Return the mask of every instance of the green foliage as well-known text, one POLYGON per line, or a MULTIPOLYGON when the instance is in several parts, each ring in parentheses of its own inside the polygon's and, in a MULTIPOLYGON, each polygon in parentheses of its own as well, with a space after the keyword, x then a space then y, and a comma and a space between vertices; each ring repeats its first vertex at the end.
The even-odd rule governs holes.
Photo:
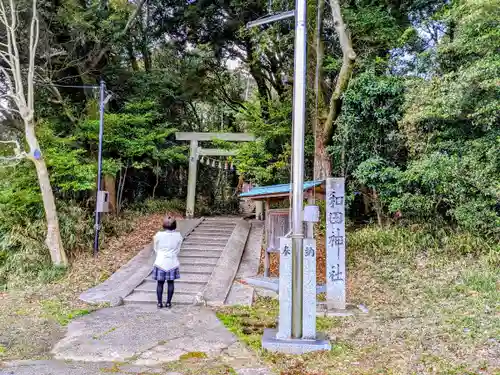
POLYGON ((349 233, 348 238, 352 250, 349 261, 355 261, 355 254, 364 253, 371 257, 380 258, 384 256, 393 256, 401 260, 410 260, 419 255, 425 254, 429 256, 434 255, 441 255, 458 259, 466 255, 484 255, 483 259, 487 260, 492 269, 500 263, 500 249, 494 239, 485 239, 479 235, 464 231, 458 231, 442 225, 436 225, 430 222, 421 224, 414 224, 410 226, 394 226, 383 228, 375 226, 370 226, 349 233))
POLYGON ((224 308, 217 312, 217 316, 225 326, 249 347, 257 351, 261 351, 261 339, 265 328, 275 328, 278 311, 278 306, 277 301, 270 298, 259 298, 252 307, 242 306, 224 308))
MULTIPOLYGON (((4 205, 0 214, 2 221, 0 228, 0 285, 18 281, 19 275, 34 282, 51 282, 62 276, 63 270, 51 266, 48 250, 44 243, 45 224, 41 205, 39 201, 30 211, 38 215, 29 218, 25 213, 16 211, 16 207, 12 205, 4 205)), ((92 214, 74 203, 69 204, 61 202, 58 208, 58 212, 62 241, 69 256, 91 249, 94 234, 93 229, 92 214)), ((108 226, 104 222, 104 231, 109 232, 108 226)))
MULTIPOLYGON (((25 160, 21 163, 8 169, 0 169, 0 286, 14 282, 22 275, 34 282, 50 282, 56 280, 64 273, 63 269, 53 268, 50 263, 49 252, 44 242, 46 233, 45 214, 34 166, 30 161, 25 160)), ((80 148, 75 137, 57 137, 54 130, 55 125, 48 121, 39 121, 37 134, 50 175, 52 187, 57 197, 62 198, 57 203, 61 235, 64 245, 70 256, 80 251, 89 249, 93 236, 92 213, 70 200, 87 196, 89 191, 95 187, 96 164, 87 159, 84 149, 80 148)))
POLYGON ((401 78, 392 76, 382 76, 375 74, 372 69, 360 74, 352 80, 344 96, 342 111, 334 138, 334 142, 330 149, 335 165, 342 168, 348 175, 354 171, 359 164, 371 158, 378 157, 396 161, 400 163, 404 162, 404 146, 402 136, 398 128, 398 123, 402 115, 401 107, 404 99, 404 86, 401 78))
POLYGON ((148 199, 136 205, 132 205, 131 209, 138 212, 147 213, 166 213, 168 212, 182 214, 185 212, 185 201, 181 199, 174 199, 170 200, 162 199, 148 199))
POLYGON ((373 75, 364 73, 353 79, 346 95, 337 138, 342 147, 333 148, 335 160, 340 160, 340 152, 345 148, 346 171, 353 173, 355 187, 368 187, 373 193, 372 200, 379 203, 387 215, 399 211, 404 221, 433 222, 445 225, 450 223, 463 230, 489 237, 500 238, 500 219, 498 208, 500 193, 500 174, 498 112, 500 92, 496 80, 500 73, 500 61, 493 51, 500 47, 496 24, 498 9, 491 8, 497 1, 469 0, 443 8, 431 23, 429 19, 421 21, 430 26, 432 22, 447 24, 447 32, 434 50, 425 51, 418 59, 425 60, 432 54, 424 77, 403 79, 383 77, 374 79, 373 75), (403 97, 403 81, 407 86, 403 97))
POLYGON ((377 56, 384 56, 390 48, 396 45, 399 37, 403 31, 397 20, 391 13, 389 9, 383 4, 377 4, 377 2, 368 2, 364 4, 360 1, 353 7, 346 6, 343 10, 345 21, 349 26, 349 30, 352 30, 352 39, 354 48, 360 56, 361 64, 370 63, 371 59, 377 56))
MULTIPOLYGON (((98 89, 78 86, 95 85, 103 78, 111 98, 105 107, 104 126, 103 169, 107 185, 115 180, 119 208, 127 204, 138 212, 184 211, 183 202, 171 198, 185 196, 187 179, 187 146, 173 138, 176 131, 203 131, 252 132, 259 141, 237 144, 219 141, 199 143, 201 147, 238 148, 234 163, 246 181, 262 185, 289 182, 290 172, 292 116, 293 22, 286 21, 248 31, 243 25, 269 12, 265 3, 236 2, 215 5, 209 2, 184 3, 178 0, 154 0, 143 3, 141 11, 135 13, 137 4, 120 0, 105 4, 99 1, 81 2, 70 0, 62 3, 40 2, 41 38, 37 70, 36 109, 37 132, 57 201, 62 238, 71 256, 90 248, 92 240, 99 125, 98 89), (227 69, 227 59, 241 59, 240 68, 227 69)), ((362 0, 341 2, 342 11, 357 57, 349 86, 342 98, 340 116, 336 119, 330 151, 334 175, 346 175, 350 208, 366 220, 365 204, 384 219, 397 212, 403 224, 427 222, 498 239, 500 186, 499 134, 499 0, 428 1, 362 0)), ((61 271, 47 267, 48 253, 44 243, 44 214, 35 169, 27 160, 9 169, 0 169, 0 285, 9 281, 11 273, 22 272, 34 279, 55 279, 61 271)), ((236 213, 238 175, 200 165, 197 201, 198 214, 236 213)), ((326 5, 323 37, 325 45, 323 93, 327 103, 341 66, 342 54, 330 11, 326 5)), ((314 146, 311 117, 315 102, 307 101, 304 178, 312 178, 314 146)), ((2 133, 22 137, 15 118, 1 116, 2 133)), ((106 219, 103 225, 106 233, 115 234, 122 230, 117 221, 106 219)), ((314 58, 309 58, 308 83, 314 82, 314 58)), ((12 147, 1 146, 0 155, 12 154, 12 147)), ((310 4, 311 28, 314 21, 314 4, 310 4)), ((282 8, 280 4, 270 4, 275 11, 282 8)))
POLYGON ((491 136, 467 142, 461 146, 461 155, 443 152, 430 153, 410 162, 404 171, 381 159, 369 159, 359 165, 354 175, 359 182, 377 191, 385 208, 390 212, 400 211, 405 219, 421 221, 436 220, 450 220, 462 229, 487 236, 500 237, 500 218, 496 212, 499 192, 498 180, 491 177, 500 175, 500 161, 498 153, 498 139, 491 136))
POLYGON ((53 125, 47 122, 41 122, 39 126, 38 136, 44 152, 44 156, 47 161, 47 166, 50 172, 51 182, 54 188, 62 192, 68 192, 75 193, 88 191, 95 187, 95 178, 97 171, 97 164, 85 158, 85 150, 78 147, 78 145, 76 137, 58 137, 54 134, 53 125))
POLYGON ((203 359, 208 357, 206 353, 204 352, 189 352, 184 354, 179 357, 179 360, 184 361, 184 360, 203 359))
POLYGON ((468 139, 479 137, 491 131, 498 131, 498 100, 500 92, 496 79, 500 73, 500 61, 496 51, 500 46, 500 36, 497 25, 498 15, 498 0, 468 0, 452 8, 446 15, 453 38, 447 37, 437 50, 436 58, 439 64, 431 73, 438 72, 430 79, 417 79, 410 84, 403 123, 405 132, 409 139, 410 151, 421 152, 429 144, 446 141, 456 141, 457 137, 468 139))
POLYGON ((246 176, 246 179, 262 185, 268 184, 279 183, 287 180, 289 175, 289 170, 291 150, 290 146, 291 136, 291 103, 288 99, 285 103, 276 100, 268 103, 269 119, 262 118, 261 113, 261 104, 255 100, 247 104, 247 109, 240 113, 240 120, 244 125, 246 130, 258 136, 258 141, 245 143, 240 146, 236 161, 238 167, 238 171, 246 176))
MULTIPOLYGON (((106 114, 104 120, 105 126, 103 148, 104 154, 113 160, 117 160, 123 165, 131 166, 137 169, 148 167, 153 168, 153 161, 161 161, 162 163, 184 161, 186 159, 183 153, 185 147, 175 146, 166 140, 177 130, 167 123, 161 122, 161 116, 157 111, 156 103, 148 101, 142 102, 127 103, 122 112, 106 114)), ((99 126, 99 120, 89 120, 81 122, 76 136, 94 148, 98 142, 99 126)))

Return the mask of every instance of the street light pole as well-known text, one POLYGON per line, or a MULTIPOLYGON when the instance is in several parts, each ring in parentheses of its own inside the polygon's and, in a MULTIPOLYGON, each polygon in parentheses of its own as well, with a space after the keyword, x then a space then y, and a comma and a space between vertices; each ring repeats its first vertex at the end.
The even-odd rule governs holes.
MULTIPOLYGON (((101 79, 100 86, 100 108, 99 131, 98 161, 97 186, 97 198, 101 190, 102 161, 102 155, 103 133, 104 120, 105 92, 105 83, 101 79)), ((98 206, 96 203, 95 218, 95 227, 94 250, 94 256, 97 256, 99 247, 99 235, 101 218, 101 214, 99 211, 98 206)))
POLYGON ((306 111, 306 91, 307 31, 306 24, 307 0, 296 0, 295 11, 289 11, 259 19, 248 23, 247 28, 258 26, 285 19, 295 16, 294 63, 293 104, 292 145, 292 187, 291 191, 292 197, 292 293, 292 313, 291 328, 292 338, 302 339, 303 323, 302 319, 303 303, 303 240, 304 236, 303 225, 303 200, 304 166, 305 117, 306 111))
POLYGON ((293 99, 293 129, 292 176, 292 297, 292 338, 302 338, 303 279, 303 209, 304 160, 305 123, 306 107, 306 85, 307 37, 306 18, 307 0, 296 0, 295 29, 294 66, 293 99))
POLYGON ((268 350, 294 354, 301 354, 312 351, 331 349, 331 344, 327 339, 319 338, 316 332, 316 270, 315 241, 311 239, 304 240, 303 218, 304 160, 306 101, 307 37, 306 20, 307 0, 296 0, 294 13, 288 12, 259 19, 247 24, 247 28, 295 16, 294 65, 293 100, 292 148, 292 168, 291 179, 292 209, 291 238, 280 237, 280 278, 279 283, 280 311, 279 330, 269 329, 265 330, 262 340, 262 347, 268 350), (307 240, 307 258, 303 258, 304 244, 307 240), (303 270, 306 266, 306 290, 304 291, 304 278, 303 270), (304 294, 308 302, 304 306, 304 294), (290 253, 290 244, 292 249, 290 253))

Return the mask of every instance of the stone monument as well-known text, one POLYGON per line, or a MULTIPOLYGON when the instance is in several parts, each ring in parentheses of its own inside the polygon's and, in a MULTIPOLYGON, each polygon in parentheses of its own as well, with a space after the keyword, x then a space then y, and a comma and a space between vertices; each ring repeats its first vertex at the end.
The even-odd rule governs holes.
POLYGON ((344 194, 345 190, 345 178, 328 178, 326 184, 326 250, 327 266, 326 271, 327 275, 327 306, 329 310, 346 310, 346 279, 345 256, 346 243, 345 232, 345 198, 344 194))

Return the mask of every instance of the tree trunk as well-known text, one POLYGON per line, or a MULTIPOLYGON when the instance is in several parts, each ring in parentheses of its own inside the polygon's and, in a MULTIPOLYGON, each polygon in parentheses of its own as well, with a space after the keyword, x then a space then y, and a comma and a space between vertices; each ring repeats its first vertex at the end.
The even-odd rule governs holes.
POLYGON ((331 159, 326 149, 328 142, 325 142, 323 133, 324 125, 324 118, 325 106, 324 97, 322 91, 323 74, 324 44, 322 39, 323 27, 323 20, 325 4, 325 0, 318 0, 316 27, 314 38, 314 50, 316 57, 314 80, 315 108, 313 119, 313 131, 315 139, 314 172, 314 179, 325 179, 331 176, 332 170, 331 159))
POLYGON ((373 193, 373 204, 377 217, 377 221, 379 226, 382 227, 383 225, 383 220, 382 205, 381 203, 377 192, 376 189, 372 189, 373 193))
POLYGON ((363 184, 360 188, 360 190, 362 194, 364 209, 364 214, 368 215, 371 213, 370 198, 370 192, 369 188, 364 185, 363 184))
POLYGON ((145 28, 144 26, 143 28, 141 23, 141 27, 143 35, 142 50, 144 61, 144 65, 145 69, 147 72, 151 71, 152 67, 151 54, 149 50, 149 41, 148 37, 149 25, 150 12, 149 5, 149 1, 146 1, 145 6, 146 4, 145 15, 145 28))
POLYGON ((260 106, 261 106, 261 114, 262 118, 266 120, 269 119, 269 105, 268 101, 271 97, 270 92, 267 86, 265 78, 262 73, 262 67, 254 60, 253 56, 254 52, 254 48, 252 42, 248 38, 245 43, 245 46, 247 58, 247 63, 249 67, 249 71, 256 83, 258 89, 260 106))
POLYGON ((345 150, 345 142, 343 141, 341 149, 340 167, 341 171, 341 176, 344 177, 346 176, 346 169, 345 150))
POLYGON ((54 195, 51 185, 47 167, 40 150, 39 144, 35 132, 35 125, 32 115, 27 115, 24 119, 25 136, 30 150, 29 157, 35 165, 45 213, 47 225, 47 232, 45 242, 50 252, 52 263, 59 266, 68 266, 68 260, 65 252, 60 233, 60 229, 54 195))
POLYGON ((157 160, 157 162, 155 174, 156 179, 155 184, 153 188, 152 197, 152 199, 155 199, 156 191, 157 188, 159 184, 160 170, 159 164, 159 160, 157 160))
POLYGON ((321 132, 316 132, 316 145, 314 159, 314 179, 325 179, 331 177, 332 171, 331 158, 327 150, 323 140, 323 136, 321 132))
POLYGON ((109 200, 110 212, 115 213, 117 212, 116 181, 116 177, 112 175, 105 175, 103 180, 104 184, 104 190, 108 191, 109 195, 109 200))
POLYGON ((60 233, 60 230, 54 196, 50 182, 48 171, 44 159, 35 160, 32 162, 34 162, 39 182, 45 213, 47 224, 47 232, 45 242, 50 252, 52 263, 55 265, 64 266, 68 266, 68 260, 63 245, 60 233))
POLYGON ((184 177, 184 171, 182 167, 183 166, 179 167, 178 173, 179 179, 178 177, 179 182, 178 187, 178 192, 179 196, 183 196, 184 177))
POLYGON ((129 58, 130 63, 133 70, 135 72, 139 70, 139 68, 134 52, 132 42, 129 41, 127 44, 127 50, 129 58))
POLYGON ((356 54, 353 49, 350 34, 347 29, 347 25, 344 23, 341 11, 340 0, 330 0, 330 4, 335 28, 343 54, 343 59, 341 69, 339 73, 333 93, 330 99, 329 111, 324 126, 324 141, 327 145, 333 136, 335 131, 335 123, 341 112, 341 103, 342 95, 347 88, 352 74, 356 57, 356 54))
POLYGON ((122 209, 123 197, 123 193, 127 175, 128 168, 129 167, 125 165, 123 175, 120 169, 120 177, 118 189, 117 198, 117 211, 118 215, 120 213, 122 209))

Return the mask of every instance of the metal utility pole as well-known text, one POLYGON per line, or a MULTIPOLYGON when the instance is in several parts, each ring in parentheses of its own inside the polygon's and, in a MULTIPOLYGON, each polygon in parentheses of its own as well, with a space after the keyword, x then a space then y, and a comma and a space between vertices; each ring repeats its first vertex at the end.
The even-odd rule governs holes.
POLYGON ((307 0, 295 0, 295 11, 288 11, 253 21, 247 24, 247 28, 253 27, 289 18, 295 16, 294 68, 293 99, 292 158, 292 187, 291 191, 292 197, 292 304, 292 338, 302 338, 303 324, 302 316, 303 304, 303 220, 302 216, 303 210, 304 159, 305 125, 306 101, 306 90, 307 30, 306 26, 307 0))
MULTIPOLYGON (((100 90, 100 107, 99 130, 98 162, 97 185, 97 196, 98 198, 101 190, 102 170, 102 155, 103 133, 104 120, 105 94, 105 84, 103 80, 101 80, 99 88, 100 90)), ((99 236, 101 221, 101 214, 97 204, 96 203, 95 218, 95 228, 94 251, 94 256, 97 256, 99 248, 99 236)))
POLYGON ((292 338, 302 338, 303 281, 303 220, 302 216, 303 210, 304 161, 305 125, 306 103, 306 87, 307 33, 306 22, 307 0, 296 0, 295 29, 294 66, 293 101, 293 138, 292 143, 293 147, 292 162, 292 281, 292 338))
POLYGON ((307 352, 331 349, 331 343, 322 335, 318 336, 316 330, 316 259, 315 255, 316 243, 312 238, 304 239, 303 219, 304 157, 306 101, 307 37, 306 20, 307 4, 306 0, 295 0, 295 12, 286 12, 257 20, 246 25, 250 27, 295 16, 294 69, 293 98, 292 151, 292 166, 291 185, 292 205, 291 224, 292 232, 291 237, 280 237, 280 267, 279 290, 280 307, 278 329, 265 329, 262 341, 262 347, 271 351, 293 354, 302 354, 307 352), (307 301, 304 305, 304 296, 307 301), (304 285, 304 276, 306 281, 304 285))

